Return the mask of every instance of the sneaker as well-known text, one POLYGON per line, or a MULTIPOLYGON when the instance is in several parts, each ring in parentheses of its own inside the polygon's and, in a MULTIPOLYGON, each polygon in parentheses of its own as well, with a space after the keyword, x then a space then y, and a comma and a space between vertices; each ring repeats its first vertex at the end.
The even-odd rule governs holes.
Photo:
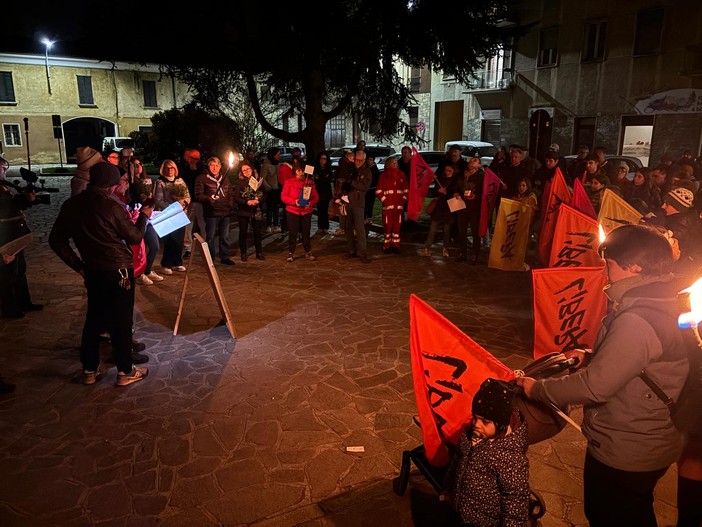
POLYGON ((293 254, 294 253, 289 253, 288 257, 287 258, 287 262, 292 262, 294 261, 293 254))
POLYGON ((126 386, 135 382, 141 381, 148 376, 148 368, 138 368, 133 366, 131 372, 127 374, 120 372, 118 374, 115 386, 126 386))
POLYGON ((428 257, 431 256, 431 250, 425 247, 421 252, 420 255, 424 257, 428 257))
POLYGON ((160 275, 155 272, 156 271, 152 271, 147 275, 150 280, 155 281, 162 281, 165 279, 160 275))
POLYGON ((187 270, 185 266, 181 265, 177 266, 175 266, 171 269, 174 271, 180 272, 184 272, 187 270))
POLYGON ((316 257, 310 253, 306 253, 305 256, 306 259, 310 261, 315 261, 316 259, 316 257))
POLYGON ((173 270, 167 267, 162 267, 162 273, 166 275, 171 275, 173 274, 173 270))
POLYGON ((145 350, 146 349, 146 345, 144 343, 133 340, 132 339, 131 348, 132 352, 140 352, 145 350))
POLYGON ((131 359, 134 365, 135 364, 141 364, 145 363, 149 361, 149 357, 147 355, 137 352, 133 351, 131 354, 131 359))
POLYGON ((137 283, 143 285, 153 285, 153 281, 146 275, 145 274, 141 274, 136 280, 137 283))
POLYGON ((442 256, 448 258, 450 256, 449 251, 448 249, 444 248, 442 252, 442 256))
POLYGON ((103 374, 102 370, 98 367, 95 371, 84 370, 83 375, 81 380, 82 384, 87 385, 92 385, 102 378, 103 374))

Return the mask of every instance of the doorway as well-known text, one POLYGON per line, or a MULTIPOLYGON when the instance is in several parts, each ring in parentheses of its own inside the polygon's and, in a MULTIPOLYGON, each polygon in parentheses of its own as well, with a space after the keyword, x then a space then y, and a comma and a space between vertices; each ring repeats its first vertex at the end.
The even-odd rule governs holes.
POLYGON ((538 109, 533 112, 530 118, 529 127, 529 156, 536 159, 541 159, 546 154, 551 143, 552 133, 552 117, 548 110, 542 109, 538 109))

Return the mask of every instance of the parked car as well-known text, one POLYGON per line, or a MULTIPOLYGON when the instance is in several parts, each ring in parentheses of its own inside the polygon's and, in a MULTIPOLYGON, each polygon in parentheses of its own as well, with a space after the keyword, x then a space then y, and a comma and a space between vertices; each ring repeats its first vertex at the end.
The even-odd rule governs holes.
POLYGON ((115 151, 120 152, 124 148, 134 148, 135 143, 133 139, 129 137, 122 137, 111 136, 103 138, 103 151, 115 151))
MULTIPOLYGON (((622 161, 626 162, 629 167, 627 178, 632 181, 635 173, 638 169, 643 167, 643 164, 639 158, 631 156, 617 155, 607 155, 606 158, 608 162, 616 166, 622 161)), ((566 166, 569 166, 571 162, 577 158, 577 155, 568 155, 564 157, 566 161, 566 166)))
POLYGON ((447 152, 451 145, 460 145, 462 148, 462 156, 468 158, 476 156, 480 156, 482 165, 486 167, 489 166, 498 151, 498 147, 489 142, 454 140, 445 143, 445 149, 447 152))
MULTIPOLYGON (((367 155, 374 156, 376 165, 377 165, 379 171, 383 171, 386 158, 397 153, 395 149, 387 145, 375 144, 366 144, 365 148, 367 155)), ((351 145, 346 145, 335 150, 329 155, 329 160, 333 168, 337 168, 339 160, 343 155, 345 150, 355 150, 356 146, 355 144, 351 145)))
MULTIPOLYGON (((305 158, 305 148, 303 147, 288 146, 278 145, 271 145, 272 148, 274 146, 280 149, 282 153, 280 161, 283 162, 289 162, 292 158, 292 148, 300 148, 302 153, 302 157, 305 158)), ((265 161, 269 147, 260 152, 258 157, 261 164, 265 161)))

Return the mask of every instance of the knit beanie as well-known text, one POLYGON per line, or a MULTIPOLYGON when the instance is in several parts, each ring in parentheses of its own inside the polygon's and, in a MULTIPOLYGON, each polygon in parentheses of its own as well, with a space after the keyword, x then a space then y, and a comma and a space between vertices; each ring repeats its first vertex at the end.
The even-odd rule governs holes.
POLYGON ((90 168, 90 184, 100 188, 108 188, 112 186, 120 184, 121 177, 120 172, 116 166, 106 162, 102 162, 95 165, 90 168))
POLYGON ((102 156, 99 152, 92 148, 87 146, 76 148, 76 161, 79 168, 86 170, 93 166, 102 160, 102 156))
POLYGON ((679 212, 685 212, 693 206, 694 196, 693 192, 685 188, 677 187, 672 189, 664 196, 663 201, 673 207, 679 212))
POLYGON ((472 404, 472 415, 477 415, 494 422, 498 428, 506 427, 509 423, 514 408, 513 401, 515 393, 515 387, 510 383, 496 379, 488 378, 481 384, 479 389, 474 396, 472 404))

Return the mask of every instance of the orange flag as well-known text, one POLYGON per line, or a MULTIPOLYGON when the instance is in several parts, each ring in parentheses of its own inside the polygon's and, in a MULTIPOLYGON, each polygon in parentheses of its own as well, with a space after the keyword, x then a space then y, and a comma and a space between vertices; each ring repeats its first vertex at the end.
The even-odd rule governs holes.
POLYGON ((573 184, 572 207, 594 219, 596 219, 597 215, 595 211, 584 187, 580 180, 576 179, 573 184))
POLYGON ((537 359, 551 352, 564 352, 580 348, 592 348, 603 317, 606 315, 607 303, 603 289, 608 282, 604 266, 596 267, 556 268, 539 269, 532 271, 534 312, 534 346, 533 357, 537 359))
POLYGON ((565 203, 569 205, 571 202, 571 193, 559 168, 556 168, 549 190, 548 199, 544 201, 544 208, 542 212, 542 223, 537 246, 539 261, 546 265, 550 257, 552 236, 554 231, 559 207, 561 203, 565 203))
POLYGON ((435 466, 444 466, 450 461, 446 443, 457 444, 462 430, 471 419, 472 400, 482 381, 489 377, 508 381, 514 378, 514 372, 503 364, 425 302, 412 294, 409 301, 410 319, 410 349, 414 388, 417 407, 421 423, 423 441, 428 461, 435 466))
POLYGON ((557 219, 552 241, 551 253, 548 267, 596 267, 602 265, 602 261, 597 251, 600 243, 599 238, 598 224, 596 220, 565 204, 561 204, 557 219))
POLYGON ((605 189, 602 198, 598 219, 606 234, 612 230, 622 225, 631 224, 638 224, 642 216, 639 212, 630 205, 621 197, 609 189, 605 189))
POLYGON ((424 207, 424 202, 428 192, 431 183, 435 176, 434 172, 413 146, 412 149, 410 180, 407 208, 407 215, 409 219, 416 221, 424 207))
POLYGON ((527 247, 529 241, 531 220, 533 213, 532 207, 516 200, 501 198, 489 255, 488 267, 508 271, 524 271, 529 269, 524 266, 527 247))
POLYGON ((498 176, 490 169, 486 167, 484 177, 481 200, 481 204, 478 237, 484 238, 487 234, 489 222, 492 217, 498 195, 502 182, 498 176))

